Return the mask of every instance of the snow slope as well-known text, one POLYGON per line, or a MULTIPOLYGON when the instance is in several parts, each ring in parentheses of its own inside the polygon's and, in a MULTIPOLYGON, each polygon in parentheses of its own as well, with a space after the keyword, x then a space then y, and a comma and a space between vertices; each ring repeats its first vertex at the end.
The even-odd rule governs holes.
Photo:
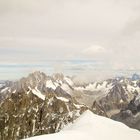
POLYGON ((36 86, 35 89, 32 89, 29 87, 30 90, 32 90, 33 94, 34 94, 43 100, 45 100, 45 95, 42 94, 37 88, 36 86))
POLYGON ((110 119, 96 115, 89 111, 86 111, 80 118, 76 120, 74 124, 71 124, 65 127, 61 132, 53 134, 45 135, 30 138, 27 140, 134 140, 140 140, 140 132, 136 130, 130 128, 123 124, 119 122, 114 121, 110 119))

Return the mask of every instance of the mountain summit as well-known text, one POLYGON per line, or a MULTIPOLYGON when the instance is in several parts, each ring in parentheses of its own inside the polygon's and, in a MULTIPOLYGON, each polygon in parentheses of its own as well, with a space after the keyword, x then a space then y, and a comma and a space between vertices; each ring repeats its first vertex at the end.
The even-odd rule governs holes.
MULTIPOLYGON (((16 140, 44 134, 48 134, 58 132, 63 129, 65 125, 74 122, 82 113, 88 109, 98 115, 104 116, 115 120, 120 121, 133 128, 140 130, 140 91, 140 80, 133 79, 125 77, 109 79, 100 82, 96 82, 88 83, 80 85, 75 84, 71 77, 60 74, 54 74, 51 76, 45 74, 45 73, 37 71, 28 75, 27 77, 24 77, 17 81, 2 81, 0 85, 0 140, 16 140)), ((94 114, 89 113, 91 117, 94 114)), ((96 125, 96 123, 93 124, 96 125)))
POLYGON ((26 138, 33 136, 44 134, 48 134, 58 132, 67 124, 74 121, 78 117, 88 108, 84 105, 80 104, 69 94, 60 87, 65 83, 69 88, 69 85, 64 78, 59 80, 58 76, 56 81, 51 77, 47 76, 43 73, 39 72, 34 72, 36 73, 29 74, 29 76, 25 78, 20 79, 19 81, 13 82, 9 85, 2 87, 0 91, 1 94, 6 95, 1 102, 0 107, 0 140, 16 140, 26 138), (50 87, 53 85, 56 86, 55 89, 50 87))
POLYGON ((61 132, 55 134, 49 135, 40 136, 27 139, 28 140, 47 140, 45 139, 54 140, 65 140, 65 139, 69 140, 73 139, 74 140, 93 140, 91 139, 100 140, 126 140, 124 139, 129 140, 135 139, 133 140, 139 140, 140 136, 140 133, 136 130, 131 129, 123 124, 100 116, 94 114, 88 110, 82 114, 73 124, 70 124, 64 128, 61 132))

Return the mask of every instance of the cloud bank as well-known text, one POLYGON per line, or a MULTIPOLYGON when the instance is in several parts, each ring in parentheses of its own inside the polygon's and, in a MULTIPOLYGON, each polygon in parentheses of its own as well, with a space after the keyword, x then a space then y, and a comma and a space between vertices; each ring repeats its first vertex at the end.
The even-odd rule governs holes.
MULTIPOLYGON (((40 63, 49 60, 95 60, 101 63, 100 69, 108 70, 113 69, 118 70, 122 69, 125 70, 139 70, 140 68, 139 57, 140 47, 140 0, 105 0, 58 0, 19 0, 3 0, 5 1, 0 0, 0 64, 27 64, 40 63)), ((57 70, 59 64, 63 66, 63 62, 56 64, 57 70)))

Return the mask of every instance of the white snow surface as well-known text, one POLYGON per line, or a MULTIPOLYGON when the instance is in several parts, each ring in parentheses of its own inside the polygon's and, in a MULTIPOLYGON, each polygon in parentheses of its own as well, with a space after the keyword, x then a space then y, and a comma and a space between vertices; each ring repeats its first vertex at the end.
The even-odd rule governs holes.
POLYGON ((71 79, 67 77, 64 77, 64 80, 71 86, 73 86, 73 83, 71 79))
POLYGON ((43 100, 45 100, 45 95, 42 94, 37 88, 36 86, 35 89, 31 89, 31 87, 30 90, 32 90, 33 94, 34 94, 43 100))
POLYGON ((70 94, 71 93, 71 89, 70 88, 67 84, 63 83, 61 86, 62 89, 66 92, 70 94))
POLYGON ((69 100, 63 97, 56 97, 56 98, 65 102, 69 102, 69 100))
POLYGON ((8 90, 10 88, 8 87, 7 87, 3 89, 2 88, 1 93, 2 93, 8 90))
POLYGON ((94 114, 88 110, 79 118, 72 124, 70 124, 64 128, 61 132, 58 133, 45 135, 33 137, 28 139, 29 140, 140 140, 140 132, 137 130, 132 129, 123 124, 104 117, 99 116, 94 114))
POLYGON ((108 84, 107 81, 105 81, 101 84, 97 83, 98 82, 92 83, 91 83, 85 87, 75 87, 75 90, 79 90, 82 91, 86 90, 91 91, 101 91, 105 93, 108 93, 111 88, 112 90, 113 85, 112 84, 108 84))
POLYGON ((52 80, 47 80, 46 83, 46 87, 48 88, 52 88, 50 89, 57 90, 55 89, 59 86, 65 91, 70 94, 71 92, 70 86, 74 85, 73 84, 73 82, 71 81, 72 80, 67 77, 64 78, 64 79, 66 82, 60 80, 56 80, 54 83, 52 80))
POLYGON ((56 89, 56 85, 53 85, 55 84, 51 81, 53 80, 49 80, 47 81, 46 82, 46 87, 51 88, 54 90, 56 89))

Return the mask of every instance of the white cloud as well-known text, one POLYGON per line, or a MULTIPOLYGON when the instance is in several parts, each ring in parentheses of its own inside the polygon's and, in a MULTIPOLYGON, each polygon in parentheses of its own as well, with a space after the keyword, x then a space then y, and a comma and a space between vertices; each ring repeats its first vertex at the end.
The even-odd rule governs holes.
POLYGON ((0 63, 6 62, 15 63, 27 63, 40 62, 41 60, 52 59, 97 59, 102 60, 107 64, 102 66, 102 70, 106 67, 109 69, 113 68, 117 69, 122 68, 136 68, 136 69, 140 68, 140 64, 138 60, 139 56, 140 48, 140 9, 140 0, 85 0, 25 0, 6 0, 2 1, 2 0, 0 2, 0 63))
POLYGON ((106 53, 106 51, 104 47, 98 45, 95 45, 91 46, 83 50, 82 53, 86 55, 96 55, 106 53))

